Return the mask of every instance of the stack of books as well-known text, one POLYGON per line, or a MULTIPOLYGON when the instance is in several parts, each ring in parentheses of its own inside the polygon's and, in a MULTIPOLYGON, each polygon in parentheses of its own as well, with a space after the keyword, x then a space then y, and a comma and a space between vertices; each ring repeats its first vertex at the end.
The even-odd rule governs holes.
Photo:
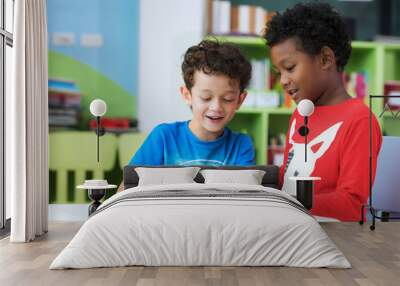
POLYGON ((64 127, 73 128, 78 127, 78 125, 81 109, 81 94, 75 83, 76 82, 61 79, 57 79, 51 78, 48 82, 48 88, 49 96, 48 94, 49 114, 49 127, 64 127))
POLYGON ((271 84, 270 63, 269 59, 265 58, 266 59, 251 59, 252 73, 251 80, 249 86, 250 89, 259 90, 269 90, 272 88, 271 84))
POLYGON ((269 145, 267 150, 268 158, 267 162, 268 164, 272 164, 277 166, 281 166, 283 164, 284 160, 284 152, 285 148, 286 136, 284 133, 280 133, 276 135, 272 135, 269 139, 269 145))
POLYGON ((209 0, 208 5, 208 33, 215 35, 227 35, 229 34, 251 36, 259 36, 263 33, 266 24, 274 14, 274 12, 269 12, 262 7, 253 5, 232 5, 230 1, 223 0, 209 0))
POLYGON ((349 73, 343 72, 342 77, 344 85, 347 91, 351 96, 356 98, 363 99, 367 97, 368 93, 368 88, 367 73, 365 72, 353 72, 349 73))

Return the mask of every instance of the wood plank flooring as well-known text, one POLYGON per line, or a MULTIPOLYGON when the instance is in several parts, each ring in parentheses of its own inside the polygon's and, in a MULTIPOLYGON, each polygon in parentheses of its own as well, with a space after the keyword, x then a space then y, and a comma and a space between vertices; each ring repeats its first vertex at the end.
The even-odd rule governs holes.
POLYGON ((368 225, 361 226, 356 223, 320 223, 331 238, 343 252, 354 268, 348 270, 336 269, 315 269, 280 267, 130 267, 75 270, 48 270, 49 265, 52 261, 67 244, 80 227, 81 223, 50 223, 49 233, 31 243, 9 243, 8 237, 0 241, 0 286, 35 285, 66 285, 70 286, 81 285, 97 285, 176 286, 184 285, 209 286, 215 285, 238 286, 287 285, 359 285, 363 286, 378 285, 400 285, 400 222, 378 223, 375 231, 370 231, 368 225))

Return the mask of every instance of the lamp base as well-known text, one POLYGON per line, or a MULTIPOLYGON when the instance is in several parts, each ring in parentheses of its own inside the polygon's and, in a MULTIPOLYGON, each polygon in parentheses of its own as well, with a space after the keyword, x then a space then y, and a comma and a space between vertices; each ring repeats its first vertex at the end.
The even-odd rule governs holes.
POLYGON ((296 198, 306 209, 311 210, 313 206, 313 197, 314 199, 313 193, 314 181, 318 180, 322 180, 321 179, 320 177, 291 177, 288 179, 295 180, 296 182, 296 198))
POLYGON ((296 197, 299 202, 301 202, 306 209, 311 210, 313 206, 313 185, 314 185, 312 180, 297 180, 296 183, 296 197))
POLYGON ((112 189, 117 187, 117 185, 108 184, 106 180, 100 179, 102 180, 95 179, 91 179, 93 180, 85 180, 85 183, 77 186, 77 189, 84 189, 88 191, 88 197, 93 201, 88 210, 89 216, 97 210, 101 203, 100 200, 104 197, 106 192, 108 189, 112 189))
POLYGON ((93 200, 92 204, 90 204, 88 208, 88 212, 89 216, 94 212, 95 212, 100 205, 101 204, 100 200, 104 197, 106 190, 104 189, 88 189, 88 195, 91 200, 93 200))

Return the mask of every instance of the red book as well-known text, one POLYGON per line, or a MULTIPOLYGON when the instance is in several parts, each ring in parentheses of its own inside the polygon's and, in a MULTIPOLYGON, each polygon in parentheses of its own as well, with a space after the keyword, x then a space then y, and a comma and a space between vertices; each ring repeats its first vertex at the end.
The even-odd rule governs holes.
MULTIPOLYGON (((101 118, 101 126, 107 130, 108 129, 128 129, 129 127, 129 119, 127 118, 101 118)), ((97 120, 94 119, 90 120, 89 125, 91 129, 95 129, 96 127, 96 121, 97 120)))
MULTIPOLYGON (((386 81, 384 85, 384 95, 387 96, 400 96, 400 81, 392 80, 390 81, 386 81)), ((384 100, 384 109, 387 104, 392 110, 400 110, 400 97, 396 98, 396 97, 391 98, 389 97, 385 97, 384 100)))

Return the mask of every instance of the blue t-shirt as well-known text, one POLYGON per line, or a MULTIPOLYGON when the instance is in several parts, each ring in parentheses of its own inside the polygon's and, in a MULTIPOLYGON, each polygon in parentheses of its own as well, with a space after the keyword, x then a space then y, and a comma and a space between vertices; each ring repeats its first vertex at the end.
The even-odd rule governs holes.
POLYGON ((189 128, 189 121, 169 123, 161 124, 154 128, 145 141, 130 161, 129 165, 210 165, 214 166, 227 165, 254 165, 254 149, 250 136, 240 133, 232 132, 229 128, 225 127, 224 132, 220 137, 212 141, 203 141, 199 139, 193 134, 189 128))

